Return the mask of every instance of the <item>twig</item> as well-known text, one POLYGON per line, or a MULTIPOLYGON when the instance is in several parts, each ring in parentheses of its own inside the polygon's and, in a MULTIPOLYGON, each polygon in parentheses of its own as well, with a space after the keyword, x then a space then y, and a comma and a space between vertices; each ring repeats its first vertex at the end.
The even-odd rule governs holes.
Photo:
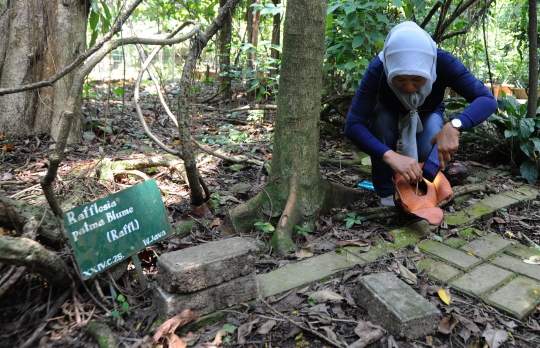
POLYGON ((331 340, 318 332, 307 327, 294 321, 287 316, 277 311, 261 297, 259 297, 259 300, 267 306, 273 314, 284 319, 289 322, 297 326, 303 330, 311 333, 323 340, 327 342, 333 346, 341 348, 340 344, 331 340))
POLYGON ((58 310, 66 300, 71 292, 71 289, 68 289, 57 299, 49 311, 42 320, 42 324, 36 329, 32 335, 24 344, 19 347, 22 348, 26 348, 32 346, 35 340, 41 336, 41 332, 44 330, 48 323, 48 319, 52 317, 58 310))

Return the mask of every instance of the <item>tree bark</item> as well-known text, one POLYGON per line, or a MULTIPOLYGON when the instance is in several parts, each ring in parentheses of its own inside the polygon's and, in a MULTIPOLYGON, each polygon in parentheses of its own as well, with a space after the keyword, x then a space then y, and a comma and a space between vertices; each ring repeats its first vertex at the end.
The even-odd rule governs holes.
MULTIPOLYGON (((0 19, 1 34, 0 39, 0 88, 27 84, 47 79, 68 65, 85 50, 86 40, 86 27, 88 11, 88 2, 79 0, 62 1, 58 0, 49 1, 26 0, 22 1, 8 1, 0 19)), ((74 76, 74 71, 61 79, 52 87, 0 96, 0 123, 4 125, 8 134, 21 135, 28 133, 50 133, 54 141, 58 138, 62 109, 67 101, 70 87, 74 76)), ((73 144, 78 141, 82 128, 82 117, 80 117, 81 96, 80 91, 76 101, 77 111, 68 143, 73 144)))
MULTIPOLYGON (((273 16, 272 38, 270 42, 274 45, 280 45, 281 35, 281 14, 277 14, 273 16)), ((271 49, 271 57, 275 59, 279 59, 280 57, 280 53, 279 51, 275 49, 271 49)), ((282 0, 272 0, 273 4, 276 6, 280 4, 282 0)), ((276 66, 277 68, 277 63, 276 66)))
POLYGON ((292 237, 296 225, 311 226, 318 215, 328 212, 330 208, 355 200, 359 197, 359 191, 323 181, 318 162, 319 145, 319 133, 318 122, 320 111, 322 84, 321 70, 323 65, 325 24, 327 2, 323 0, 289 0, 286 12, 280 90, 277 100, 278 105, 275 129, 274 154, 267 186, 256 196, 249 201, 232 209, 229 214, 229 220, 233 228, 238 232, 248 232, 256 222, 271 220, 278 223, 271 244, 275 251, 282 255, 295 247, 292 237))
POLYGON ((0 235, 0 262, 6 263, 14 265, 27 267, 29 271, 34 272, 43 276, 53 284, 60 287, 64 288, 69 286, 71 282, 71 278, 63 261, 55 252, 50 251, 37 242, 27 238, 17 238, 0 235))
POLYGON ((538 93, 538 31, 537 4, 537 0, 529 0, 529 27, 528 31, 529 37, 529 88, 528 101, 527 118, 535 118, 536 114, 538 93))
POLYGON ((185 170, 191 192, 191 196, 192 204, 197 205, 204 203, 203 190, 199 183, 201 178, 197 168, 191 138, 192 121, 190 117, 189 96, 192 77, 195 70, 197 60, 206 44, 216 33, 221 28, 229 21, 232 13, 239 0, 228 0, 218 16, 214 20, 205 32, 194 40, 184 66, 180 82, 180 92, 178 96, 178 112, 177 117, 179 128, 179 135, 181 146, 181 152, 183 155, 185 170))
MULTIPOLYGON (((219 69, 220 73, 226 72, 230 71, 231 62, 230 55, 230 48, 232 33, 232 24, 231 26, 232 17, 230 17, 225 23, 223 27, 220 31, 219 42, 219 69)), ((231 99, 232 93, 231 84, 232 78, 228 73, 227 75, 220 75, 219 78, 220 90, 222 90, 223 98, 227 100, 231 99)), ((220 0, 220 7, 223 8, 227 1, 225 0, 220 0)))

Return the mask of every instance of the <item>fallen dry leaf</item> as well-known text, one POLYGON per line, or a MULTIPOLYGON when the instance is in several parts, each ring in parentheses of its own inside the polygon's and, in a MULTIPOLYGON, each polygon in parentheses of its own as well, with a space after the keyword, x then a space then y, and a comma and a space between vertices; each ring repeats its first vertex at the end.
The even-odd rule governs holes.
POLYGON ((179 326, 182 326, 191 321, 196 319, 198 316, 189 309, 186 309, 179 314, 169 319, 159 326, 153 338, 154 342, 157 342, 162 336, 167 338, 174 334, 174 333, 179 326))
POLYGON ((169 338, 168 339, 169 348, 185 348, 187 347, 187 343, 183 340, 179 338, 176 334, 171 334, 169 338))
POLYGON ((245 335, 246 336, 250 334, 252 330, 254 325, 258 323, 260 319, 256 317, 256 319, 243 324, 242 325, 238 327, 237 335, 239 344, 244 344, 246 341, 245 335))
POLYGON ((439 326, 438 331, 444 334, 450 334, 454 328, 459 322, 458 318, 453 314, 449 315, 451 316, 444 317, 441 321, 439 326))
POLYGON ((345 240, 336 242, 335 244, 342 247, 349 246, 355 246, 364 247, 372 245, 370 244, 372 243, 359 239, 356 239, 352 240, 345 240))
POLYGON ((399 262, 396 262, 399 270, 399 275, 401 279, 405 282, 410 285, 416 285, 417 283, 417 278, 415 274, 414 274, 399 262))
POLYGON ((275 320, 268 320, 257 329, 255 333, 258 334, 264 335, 271 331, 272 329, 277 323, 275 320))
POLYGON ((220 329, 216 334, 215 338, 213 342, 214 345, 218 346, 222 343, 223 339, 223 337, 227 336, 229 333, 229 331, 225 329, 220 329))
POLYGON ((482 337, 484 337, 490 348, 498 348, 500 345, 508 340, 508 334, 505 330, 495 329, 487 329, 482 335, 482 337))
POLYGON ((438 294, 441 299, 445 304, 450 305, 451 300, 451 296, 442 288, 438 290, 438 294))
POLYGON ((345 300, 345 298, 338 294, 332 291, 328 290, 321 290, 323 291, 319 291, 312 293, 309 297, 309 299, 316 303, 321 303, 338 301, 345 300))
POLYGON ((523 261, 524 263, 540 265, 540 256, 538 255, 534 255, 536 256, 531 256, 530 258, 523 261))
POLYGON ((295 254, 298 260, 311 257, 314 255, 314 248, 311 244, 310 246, 302 248, 298 251, 295 254))
POLYGON ((211 228, 220 226, 221 225, 221 221, 219 217, 212 221, 212 222, 209 227, 211 228))

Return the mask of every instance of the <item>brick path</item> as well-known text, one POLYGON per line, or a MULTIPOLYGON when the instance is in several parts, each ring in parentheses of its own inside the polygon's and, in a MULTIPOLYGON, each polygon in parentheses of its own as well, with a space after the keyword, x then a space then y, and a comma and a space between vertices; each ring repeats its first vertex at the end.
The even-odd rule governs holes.
POLYGON ((261 296, 276 295, 297 287, 324 280, 335 276, 345 268, 375 260, 383 253, 413 244, 417 245, 424 257, 418 266, 422 269, 428 269, 428 274, 431 279, 441 284, 448 285, 452 290, 481 299, 490 305, 520 320, 526 318, 540 302, 540 265, 527 264, 522 261, 540 252, 494 234, 482 235, 482 232, 469 227, 476 219, 487 219, 500 209, 504 209, 536 199, 540 192, 532 186, 525 185, 513 190, 482 199, 473 206, 450 215, 445 214, 445 220, 449 227, 459 230, 458 237, 447 238, 443 243, 430 239, 424 239, 429 235, 431 228, 424 220, 390 232, 395 238, 394 245, 378 238, 377 244, 372 250, 357 257, 351 253, 337 254, 333 252, 321 255, 293 264, 285 266, 269 273, 258 276, 261 296))

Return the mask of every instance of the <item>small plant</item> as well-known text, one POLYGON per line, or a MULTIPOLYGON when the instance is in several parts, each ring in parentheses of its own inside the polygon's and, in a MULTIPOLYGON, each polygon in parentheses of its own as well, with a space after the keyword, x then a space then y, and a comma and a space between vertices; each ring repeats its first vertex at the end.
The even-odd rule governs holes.
POLYGON ((309 227, 301 227, 298 225, 296 225, 295 228, 297 231, 297 233, 302 235, 307 236, 308 234, 308 233, 312 232, 311 228, 309 227))
POLYGON ((267 222, 258 222, 253 225, 255 226, 264 232, 267 233, 273 232, 275 229, 273 225, 271 223, 267 222))
POLYGON ((211 209, 215 209, 216 208, 220 205, 223 205, 227 203, 223 200, 221 200, 220 195, 217 193, 212 193, 210 196, 210 201, 209 199, 208 204, 211 209))
MULTIPOLYGON (((126 298, 121 294, 119 294, 116 298, 116 299, 120 304, 120 308, 121 309, 112 311, 108 314, 112 317, 115 318, 117 322, 117 326, 120 326, 121 317, 123 313, 128 313, 126 314, 130 315, 130 306, 126 298)), ((115 302, 115 306, 116 308, 116 304, 115 302)))
POLYGON ((355 225, 361 225, 364 220, 365 222, 366 218, 361 216, 357 216, 353 213, 348 213, 345 219, 344 220, 346 223, 346 228, 348 229, 354 226, 355 225))

